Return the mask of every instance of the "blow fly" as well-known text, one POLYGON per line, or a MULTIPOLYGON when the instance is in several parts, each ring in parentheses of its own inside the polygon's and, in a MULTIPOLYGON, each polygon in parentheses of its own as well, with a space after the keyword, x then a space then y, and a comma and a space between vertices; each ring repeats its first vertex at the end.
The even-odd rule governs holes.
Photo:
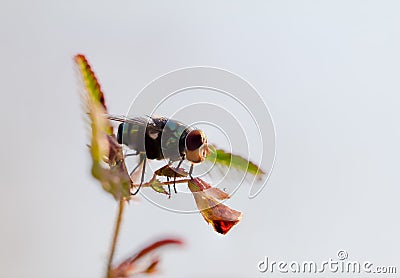
MULTIPOLYGON (((170 164, 179 160, 177 170, 185 159, 191 163, 189 174, 190 178, 193 170, 193 165, 203 162, 210 151, 209 150, 207 139, 203 131, 188 126, 178 121, 163 117, 158 117, 154 116, 129 118, 116 116, 109 116, 110 120, 121 122, 118 128, 117 137, 118 143, 126 146, 135 152, 130 155, 139 155, 139 164, 132 170, 131 175, 142 164, 141 180, 140 185, 132 195, 134 195, 138 193, 144 181, 144 176, 147 159, 152 160, 159 160, 164 159, 168 160, 170 164)), ((175 172, 174 181, 174 190, 176 194, 175 184, 176 176, 175 172)))

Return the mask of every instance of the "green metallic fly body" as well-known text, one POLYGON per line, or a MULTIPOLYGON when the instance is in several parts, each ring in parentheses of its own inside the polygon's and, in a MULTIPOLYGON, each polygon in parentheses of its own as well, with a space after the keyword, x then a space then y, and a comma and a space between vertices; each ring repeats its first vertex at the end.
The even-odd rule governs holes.
MULTIPOLYGON (((115 116, 109 116, 110 120, 121 122, 118 128, 117 139, 119 143, 124 145, 135 152, 135 155, 139 155, 139 163, 132 172, 135 171, 143 162, 141 184, 133 195, 137 194, 144 179, 145 168, 147 159, 154 160, 158 160, 165 159, 169 160, 169 164, 176 161, 179 161, 177 169, 185 159, 192 163, 189 173, 190 176, 193 169, 193 165, 199 163, 203 162, 206 157, 209 153, 208 143, 204 132, 198 129, 194 129, 178 121, 162 117, 140 117, 130 118, 115 116)), ((176 193, 175 183, 174 188, 176 193)))

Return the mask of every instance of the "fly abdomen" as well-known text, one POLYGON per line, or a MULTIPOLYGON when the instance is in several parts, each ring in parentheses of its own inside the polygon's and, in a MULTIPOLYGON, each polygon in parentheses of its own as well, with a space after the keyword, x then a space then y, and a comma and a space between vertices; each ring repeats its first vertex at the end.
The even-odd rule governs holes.
POLYGON ((125 122, 120 124, 118 128, 117 139, 118 143, 123 144, 139 153, 145 152, 148 159, 160 159, 164 158, 162 154, 161 147, 161 136, 158 134, 155 135, 146 130, 144 126, 139 124, 125 122))
POLYGON ((129 147, 129 148, 138 152, 144 152, 145 150, 144 141, 145 131, 144 127, 137 124, 131 123, 121 123, 118 128, 117 139, 117 141, 121 144, 123 144, 129 147))

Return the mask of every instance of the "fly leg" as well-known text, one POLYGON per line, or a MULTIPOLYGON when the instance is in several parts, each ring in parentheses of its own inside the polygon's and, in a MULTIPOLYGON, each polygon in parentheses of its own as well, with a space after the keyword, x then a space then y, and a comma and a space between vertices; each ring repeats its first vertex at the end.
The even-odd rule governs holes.
MULTIPOLYGON (((171 187, 169 183, 168 185, 168 199, 172 198, 171 197, 171 187)), ((169 159, 168 166, 172 166, 171 165, 173 162, 170 160, 169 159)), ((170 179, 167 175, 166 179, 167 177, 167 181, 168 183, 170 179)))
POLYGON ((133 169, 130 173, 130 176, 132 176, 132 175, 138 168, 144 160, 145 158, 144 154, 142 157, 141 155, 138 163, 133 169))
POLYGON ((190 167, 189 173, 188 173, 191 179, 193 179, 192 175, 193 171, 194 164, 192 163, 190 167))
POLYGON ((181 165, 184 159, 184 157, 182 157, 176 168, 176 170, 176 171, 175 170, 174 173, 174 182, 173 184, 174 192, 177 193, 176 186, 175 187, 177 172, 176 173, 177 170, 178 172, 179 168, 181 165))
POLYGON ((136 195, 139 191, 144 181, 145 174, 146 158, 146 154, 141 154, 141 161, 143 161, 142 172, 141 177, 141 181, 139 186, 133 194, 131 191, 131 195, 136 195))
MULTIPOLYGON (((171 188, 169 183, 168 185, 168 199, 172 198, 171 197, 171 188)), ((168 176, 167 178, 167 182, 169 182, 170 178, 168 176)))
POLYGON ((131 156, 135 156, 139 154, 139 153, 137 150, 136 152, 128 154, 125 154, 125 158, 131 156))

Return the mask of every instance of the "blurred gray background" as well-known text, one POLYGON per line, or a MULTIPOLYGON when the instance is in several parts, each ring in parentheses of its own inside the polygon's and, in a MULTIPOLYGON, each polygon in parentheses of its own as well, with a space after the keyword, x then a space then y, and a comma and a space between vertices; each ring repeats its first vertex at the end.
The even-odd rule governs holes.
MULTIPOLYGON (((203 65, 223 68, 244 77, 261 93, 273 117, 277 134, 277 154, 275 167, 267 186, 256 199, 248 200, 246 191, 238 192, 228 204, 244 212, 244 219, 226 236, 217 235, 198 215, 175 214, 158 208, 144 200, 130 205, 126 212, 117 253, 117 260, 155 239, 170 235, 185 239, 186 247, 162 251, 162 272, 153 277, 266 277, 272 274, 258 273, 257 262, 266 256, 273 260, 297 261, 312 260, 319 262, 335 257, 339 249, 347 250, 351 260, 370 261, 377 265, 399 265, 399 172, 400 62, 399 5, 397 1, 252 1, 203 1, 196 4, 182 1, 2 1, 0 9, 0 56, 2 137, 0 204, 0 277, 101 277, 104 272, 116 207, 111 197, 104 193, 89 172, 90 162, 86 144, 88 140, 79 97, 77 77, 72 58, 77 52, 86 54, 102 84, 111 111, 118 114, 126 112, 132 99, 148 82, 169 71, 183 67, 203 65)), ((302 277, 306 274, 273 274, 274 277, 302 277)), ((325 273, 324 277, 341 275, 325 273)))

